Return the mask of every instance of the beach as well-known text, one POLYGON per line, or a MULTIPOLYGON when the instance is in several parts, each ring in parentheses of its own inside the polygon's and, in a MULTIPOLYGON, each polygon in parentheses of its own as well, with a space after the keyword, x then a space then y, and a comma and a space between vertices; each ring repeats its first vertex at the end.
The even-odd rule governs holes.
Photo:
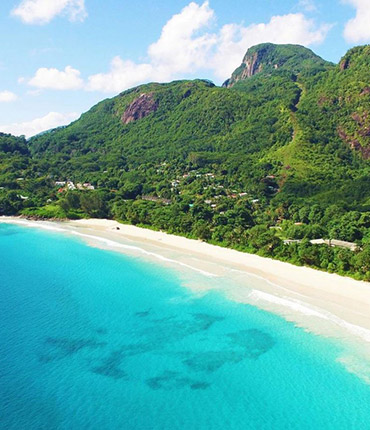
POLYGON ((278 314, 304 328, 314 332, 336 338, 355 339, 370 348, 370 283, 355 280, 345 277, 262 257, 212 245, 198 240, 193 240, 165 233, 123 224, 112 220, 96 219, 51 222, 45 221, 30 221, 15 217, 2 217, 0 222, 15 223, 31 227, 45 228, 79 236, 90 245, 121 252, 141 258, 145 258, 153 262, 167 265, 181 272, 184 278, 184 284, 199 294, 213 288, 223 291, 223 279, 231 280, 234 288, 226 287, 224 292, 228 299, 241 303, 250 304, 278 314), (196 284, 188 281, 187 274, 191 272, 198 272, 204 281, 196 284))

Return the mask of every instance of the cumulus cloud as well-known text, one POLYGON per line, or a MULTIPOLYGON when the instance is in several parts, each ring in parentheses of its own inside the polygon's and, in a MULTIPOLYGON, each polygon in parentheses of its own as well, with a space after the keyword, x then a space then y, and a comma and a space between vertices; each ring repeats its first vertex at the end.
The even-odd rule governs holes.
POLYGON ((141 82, 143 82, 149 79, 153 76, 153 66, 150 64, 137 64, 129 60, 124 61, 118 56, 112 59, 110 71, 106 73, 101 73, 93 75, 88 78, 88 83, 86 88, 93 91, 112 92, 117 92, 141 82))
POLYGON ((370 41, 370 5, 368 0, 344 0, 344 2, 350 4, 356 9, 356 16, 347 22, 344 31, 344 36, 347 42, 353 43, 364 42, 370 41))
MULTIPOLYGON (((64 70, 59 70, 55 68, 39 68, 36 72, 35 76, 28 80, 28 85, 41 89, 69 90, 79 89, 83 87, 83 81, 80 76, 80 71, 71 67, 72 66, 66 66, 64 70)), ((25 80, 22 78, 18 81, 21 82, 25 80)))
MULTIPOLYGON (((181 78, 187 73, 212 72, 220 79, 226 79, 239 64, 247 49, 253 45, 264 42, 301 44, 306 46, 321 43, 325 38, 331 26, 327 24, 317 25, 313 19, 308 19, 303 13, 295 13, 272 17, 268 23, 256 23, 246 26, 236 23, 224 25, 221 29, 212 31, 210 27, 215 21, 215 12, 210 8, 209 1, 199 4, 192 2, 171 18, 163 27, 159 39, 148 47, 146 61, 136 62, 116 56, 112 59, 109 71, 90 75, 85 83, 82 79, 79 71, 68 65, 64 70, 42 68, 38 69, 34 77, 28 80, 28 84, 39 89, 54 89, 61 90, 82 89, 112 93, 120 92, 128 88, 147 81, 166 81, 177 78, 181 78)), ((308 0, 302 0, 307 4, 308 0)))
POLYGON ((56 112, 51 112, 44 116, 28 121, 20 123, 14 123, 6 125, 0 125, 0 131, 6 133, 10 133, 17 136, 24 135, 28 138, 37 134, 44 131, 64 125, 68 124, 79 117, 79 114, 75 113, 69 113, 65 114, 56 112))
POLYGON ((12 15, 20 19, 27 24, 35 24, 42 25, 48 23, 57 16, 62 15, 67 17, 71 21, 82 21, 86 18, 87 14, 85 7, 84 0, 23 0, 18 6, 11 11, 12 15))
POLYGON ((192 2, 169 20, 163 28, 159 40, 148 47, 148 62, 138 64, 128 60, 123 60, 119 57, 115 57, 112 62, 110 72, 90 76, 87 88, 93 91, 118 92, 129 87, 147 80, 155 80, 162 81, 171 79, 179 73, 186 73, 197 70, 205 66, 207 57, 217 38, 215 34, 197 34, 200 30, 209 26, 214 17, 214 12, 209 6, 209 2, 205 1, 202 5, 192 2))
MULTIPOLYGON (((239 24, 229 24, 224 26, 218 31, 211 32, 209 28, 215 19, 215 13, 210 7, 209 2, 205 1, 202 5, 192 2, 179 13, 173 16, 165 25, 158 40, 149 46, 146 63, 137 63, 116 57, 112 61, 110 70, 106 73, 100 73, 89 77, 87 89, 92 91, 119 92, 131 86, 150 80, 163 81, 181 77, 186 73, 195 73, 201 70, 211 70, 219 79, 226 79, 239 64, 247 49, 253 45, 264 42, 301 44, 305 46, 322 43, 331 27, 327 24, 317 25, 314 20, 307 18, 303 13, 298 13, 272 17, 268 23, 257 23, 246 26, 239 24)), ((302 0, 307 7, 313 7, 313 3, 309 0, 302 0)))
POLYGON ((17 95, 10 91, 4 90, 5 91, 0 91, 0 103, 5 103, 12 102, 18 99, 17 95))
POLYGON ((169 69, 171 73, 184 72, 188 72, 196 68, 204 67, 207 56, 210 50, 215 44, 217 40, 216 34, 212 34, 206 33, 199 36, 198 31, 208 27, 214 18, 214 12, 209 6, 209 2, 207 1, 200 5, 192 2, 181 11, 181 13, 174 15, 163 28, 159 40, 149 47, 148 52, 151 62, 156 68, 160 67, 169 69))

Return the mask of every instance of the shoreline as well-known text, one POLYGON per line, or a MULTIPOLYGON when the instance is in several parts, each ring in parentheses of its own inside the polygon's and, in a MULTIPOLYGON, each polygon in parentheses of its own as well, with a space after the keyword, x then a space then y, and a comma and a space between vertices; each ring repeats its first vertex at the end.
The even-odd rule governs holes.
POLYGON ((147 259, 171 266, 177 265, 177 270, 186 274, 191 270, 204 278, 204 283, 200 286, 185 282, 185 286, 198 293, 213 289, 221 291, 228 299, 241 303, 249 304, 279 315, 305 329, 329 337, 360 341, 370 351, 370 283, 291 264, 263 257, 213 245, 200 241, 119 223, 111 220, 93 219, 73 221, 31 221, 16 217, 0 217, 0 223, 10 223, 59 231, 79 237, 90 245, 147 259), (226 277, 232 287, 223 286, 226 277))

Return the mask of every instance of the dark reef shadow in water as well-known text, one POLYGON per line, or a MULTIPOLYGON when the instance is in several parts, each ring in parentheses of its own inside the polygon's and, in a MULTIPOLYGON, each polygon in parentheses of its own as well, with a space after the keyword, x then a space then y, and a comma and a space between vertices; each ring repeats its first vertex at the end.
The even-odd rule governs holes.
POLYGON ((170 390, 182 388, 189 388, 193 390, 202 390, 207 389, 210 385, 208 382, 195 380, 191 378, 181 376, 181 374, 177 372, 169 371, 165 371, 159 376, 147 379, 146 383, 151 389, 156 390, 162 389, 166 390, 170 390))
POLYGON ((21 233, 20 229, 9 224, 5 223, 0 223, 0 236, 10 236, 17 235, 21 234, 21 233))
POLYGON ((151 311, 151 309, 148 309, 148 310, 136 312, 134 315, 137 317, 141 318, 148 317, 150 315, 151 311))
MULTIPOLYGON (((258 329, 249 329, 217 335, 217 344, 220 350, 207 349, 207 340, 215 335, 208 331, 215 323, 223 321, 224 317, 201 313, 193 313, 184 318, 178 318, 174 316, 156 319, 151 317, 153 311, 149 310, 134 313, 137 318, 145 318, 149 325, 144 329, 140 329, 133 335, 139 342, 120 346, 107 353, 106 348, 89 360, 91 366, 90 371, 96 374, 116 380, 128 380, 129 376, 123 368, 124 359, 148 353, 160 353, 166 355, 173 355, 187 367, 188 371, 195 372, 211 373, 216 371, 226 364, 236 364, 247 359, 256 360, 275 346, 275 340, 271 335, 258 329), (198 346, 203 348, 198 351, 176 351, 176 343, 191 335, 197 335, 195 341, 198 346)), ((98 351, 108 346, 107 342, 99 341, 93 338, 78 339, 47 337, 44 342, 45 351, 39 358, 41 362, 46 363, 73 356, 81 351, 88 349, 98 351)), ((146 384, 153 390, 169 390, 183 388, 189 388, 193 390, 203 390, 211 386, 209 382, 190 377, 185 374, 168 370, 159 375, 145 380, 146 384)), ((94 333, 103 336, 108 333, 105 328, 97 328, 94 333)))
POLYGON ((124 352, 122 350, 118 350, 112 352, 102 363, 100 366, 95 367, 91 369, 92 372, 100 375, 112 378, 117 380, 123 378, 127 379, 127 374, 120 367, 125 356, 124 352))
MULTIPOLYGON (((186 337, 209 330, 215 323, 223 320, 223 317, 199 313, 191 314, 185 319, 179 319, 172 316, 159 319, 151 319, 148 327, 138 332, 136 336, 140 343, 124 345, 118 349, 113 350, 108 357, 102 360, 98 366, 92 368, 91 371, 98 374, 116 379, 127 378, 127 375, 122 368, 122 364, 125 358, 126 358, 162 350, 166 346, 180 341, 186 337)), ((160 388, 169 389, 176 387, 188 386, 193 390, 208 388, 208 383, 181 376, 172 372, 168 372, 160 376, 148 379, 147 383, 151 388, 156 389, 160 388)), ((211 364, 211 359, 206 366, 213 368, 219 368, 226 359, 222 358, 221 363, 211 364)), ((148 315, 146 310, 135 315, 141 318, 148 315)), ((202 365, 193 364, 193 367, 198 367, 202 368, 202 365)), ((201 362, 205 362, 203 357, 201 362)))
POLYGON ((213 372, 217 370, 227 363, 237 363, 241 361, 245 358, 243 353, 240 351, 224 351, 210 351, 200 352, 195 354, 189 353, 190 357, 183 360, 183 363, 192 370, 194 371, 213 372))
POLYGON ((216 351, 201 351, 197 353, 189 352, 181 354, 186 356, 182 363, 195 372, 214 372, 226 364, 235 364, 247 359, 257 360, 262 355, 269 351, 275 345, 275 341, 269 334, 257 329, 250 329, 248 330, 242 330, 238 332, 227 334, 225 339, 227 342, 224 349, 216 351))
POLYGON ((174 316, 150 320, 151 326, 139 332, 138 337, 145 339, 144 344, 151 344, 156 349, 162 348, 167 344, 180 341, 186 337, 209 330, 215 323, 224 320, 224 317, 217 316, 199 313, 190 314, 190 318, 184 319, 178 319, 174 316))
POLYGON ((258 329, 250 329, 246 330, 242 330, 238 332, 234 333, 228 334, 229 339, 237 346, 241 347, 243 350, 246 358, 254 359, 258 359, 262 355, 272 349, 276 343, 275 339, 269 334, 258 329))
POLYGON ((99 342, 93 339, 77 339, 57 338, 49 337, 45 339, 44 345, 47 349, 46 353, 40 354, 39 360, 44 363, 46 363, 65 358, 73 356, 82 350, 87 349, 96 349, 101 348, 106 346, 108 344, 105 342, 99 342))
POLYGON ((122 364, 125 358, 131 357, 153 351, 154 346, 150 344, 132 344, 130 345, 125 345, 118 349, 112 350, 108 356, 104 358, 98 359, 98 365, 90 369, 91 372, 118 380, 119 379, 128 379, 128 375, 122 368, 122 364))

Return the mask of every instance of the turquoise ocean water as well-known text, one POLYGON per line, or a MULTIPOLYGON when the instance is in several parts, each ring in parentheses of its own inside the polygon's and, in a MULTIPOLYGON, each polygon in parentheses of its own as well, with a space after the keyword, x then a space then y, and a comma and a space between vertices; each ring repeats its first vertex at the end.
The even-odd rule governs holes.
POLYGON ((0 223, 0 430, 77 429, 167 430, 300 429, 370 429, 370 386, 355 375, 348 372, 337 360, 343 348, 337 343, 306 332, 281 318, 253 307, 228 301, 218 292, 210 291, 199 297, 186 288, 174 270, 115 253, 90 247, 78 240, 65 235, 0 223))

